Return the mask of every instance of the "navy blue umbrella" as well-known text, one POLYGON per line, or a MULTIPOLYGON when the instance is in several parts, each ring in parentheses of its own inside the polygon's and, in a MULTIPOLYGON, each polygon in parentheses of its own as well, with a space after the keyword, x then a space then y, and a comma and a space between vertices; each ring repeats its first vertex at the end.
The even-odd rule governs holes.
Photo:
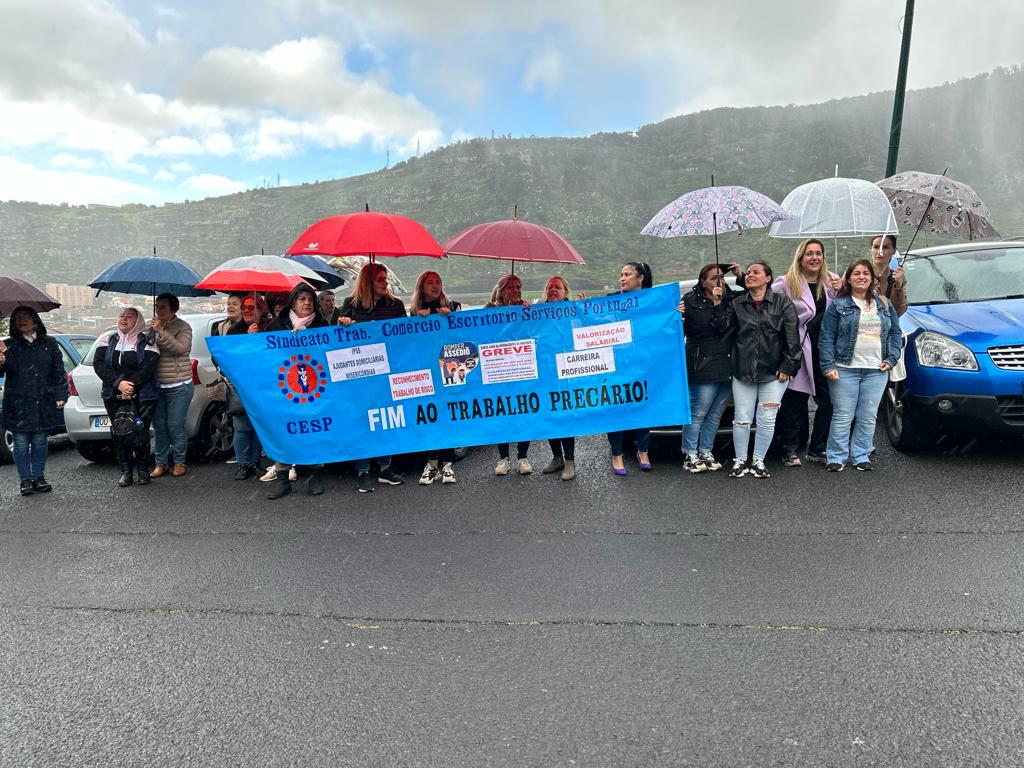
POLYGON ((210 290, 193 288, 203 277, 186 265, 174 260, 153 255, 129 258, 109 266, 88 284, 98 292, 103 291, 150 296, 154 297, 162 293, 171 293, 179 297, 213 296, 214 292, 210 290))
POLYGON ((333 289, 344 285, 346 281, 343 277, 320 257, 309 255, 285 255, 284 258, 294 261, 311 269, 319 275, 325 280, 325 287, 333 289))

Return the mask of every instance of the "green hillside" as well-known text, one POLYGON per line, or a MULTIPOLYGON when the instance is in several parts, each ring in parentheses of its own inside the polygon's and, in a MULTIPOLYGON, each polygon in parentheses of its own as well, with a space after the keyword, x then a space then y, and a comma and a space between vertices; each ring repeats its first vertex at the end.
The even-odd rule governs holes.
MULTIPOLYGON (((583 138, 496 138, 459 142, 376 173, 336 181, 248 191, 230 196, 158 207, 134 205, 119 208, 0 203, 0 246, 4 272, 37 281, 86 282, 112 261, 153 251, 181 259, 202 272, 231 257, 260 251, 281 252, 315 219, 364 207, 405 214, 423 222, 440 242, 470 224, 509 217, 516 204, 521 218, 551 227, 565 235, 587 260, 587 266, 564 269, 573 286, 593 290, 615 281, 620 263, 637 258, 651 262, 658 281, 694 276, 697 266, 714 256, 711 238, 654 239, 638 235, 641 228, 663 205, 683 193, 709 184, 712 172, 718 184, 742 184, 780 201, 794 186, 832 174, 837 163, 841 175, 875 180, 884 176, 892 93, 880 93, 807 106, 711 110, 647 125, 635 133, 603 133, 583 138)), ((938 172, 949 165, 949 175, 972 185, 988 204, 1003 235, 1024 235, 1024 137, 1024 69, 1005 70, 907 94, 900 168, 938 172)), ((486 290, 507 266, 497 262, 451 258, 440 265, 452 292, 486 290)), ((769 240, 763 230, 721 237, 723 256, 743 259, 765 255, 779 267, 788 261, 794 242, 769 240)), ((425 264, 420 258, 388 261, 407 283, 425 264)), ((528 287, 536 287, 554 269, 541 265, 521 269, 528 287)), ((842 256, 864 253, 864 242, 847 241, 842 256)))

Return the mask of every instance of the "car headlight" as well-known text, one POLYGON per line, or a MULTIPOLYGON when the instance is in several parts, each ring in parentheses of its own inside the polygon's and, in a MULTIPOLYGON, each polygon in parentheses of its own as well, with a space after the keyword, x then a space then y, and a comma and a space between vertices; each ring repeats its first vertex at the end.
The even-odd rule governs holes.
POLYGON ((977 361, 972 351, 962 344, 946 336, 931 332, 926 332, 921 334, 916 338, 915 345, 919 363, 923 366, 957 370, 972 371, 980 370, 977 361))

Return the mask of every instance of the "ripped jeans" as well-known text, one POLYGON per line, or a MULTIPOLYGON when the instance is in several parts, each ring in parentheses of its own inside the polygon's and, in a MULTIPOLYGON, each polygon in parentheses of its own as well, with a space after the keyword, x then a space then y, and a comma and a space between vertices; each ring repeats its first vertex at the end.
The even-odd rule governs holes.
POLYGON ((733 440, 736 458, 747 460, 751 425, 755 421, 754 416, 756 410, 756 434, 752 460, 763 460, 772 441, 775 427, 775 423, 782 397, 788 386, 788 382, 781 382, 776 379, 758 384, 749 384, 733 378, 732 387, 734 405, 733 440))

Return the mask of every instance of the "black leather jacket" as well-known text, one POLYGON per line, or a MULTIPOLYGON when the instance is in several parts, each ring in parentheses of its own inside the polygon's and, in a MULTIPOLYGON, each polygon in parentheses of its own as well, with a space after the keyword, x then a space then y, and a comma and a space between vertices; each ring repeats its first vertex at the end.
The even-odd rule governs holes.
POLYGON ((771 381, 779 371, 792 377, 800 368, 802 357, 796 311, 790 299, 783 295, 768 290, 759 309, 748 293, 738 296, 729 303, 729 311, 734 317, 735 334, 733 338, 733 376, 740 381, 750 384, 771 381))
POLYGON ((736 294, 727 289, 720 304, 714 306, 699 283, 684 295, 684 326, 688 381, 692 384, 728 382, 732 375, 731 357, 734 315, 727 308, 736 294))

